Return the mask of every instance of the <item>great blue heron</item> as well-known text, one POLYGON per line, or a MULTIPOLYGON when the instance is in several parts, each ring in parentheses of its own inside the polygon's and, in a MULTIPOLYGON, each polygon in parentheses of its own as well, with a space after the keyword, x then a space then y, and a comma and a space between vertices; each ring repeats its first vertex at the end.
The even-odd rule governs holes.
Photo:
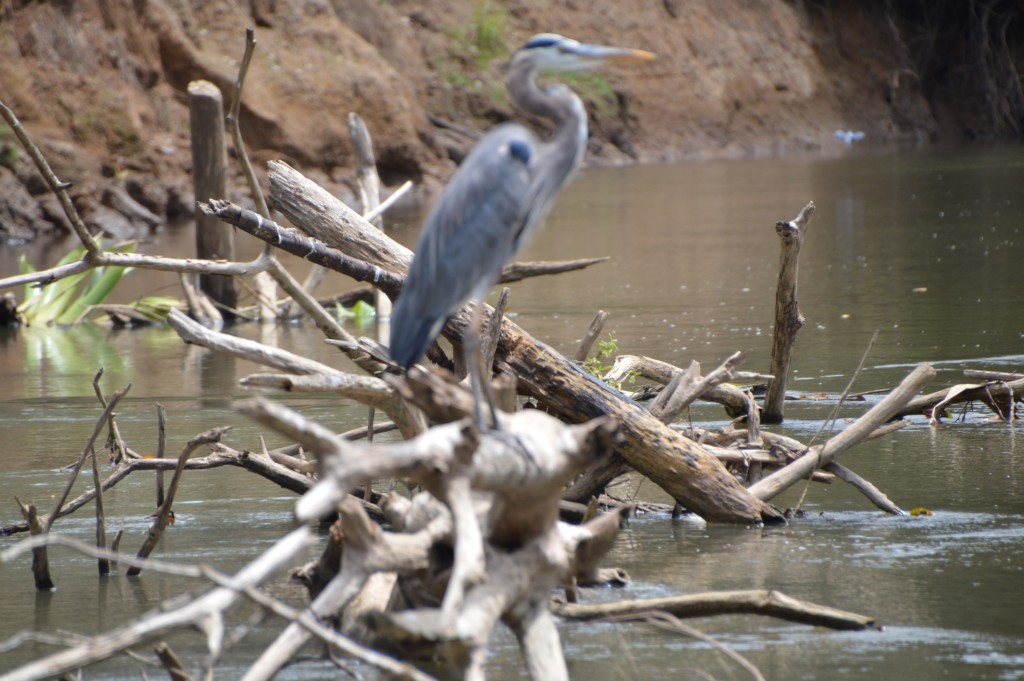
MULTIPOLYGON (((566 85, 556 85, 540 90, 533 79, 539 70, 581 70, 594 68, 608 61, 649 60, 655 56, 647 51, 585 44, 556 34, 539 34, 530 39, 510 60, 506 84, 511 100, 524 111, 551 120, 556 127, 549 141, 544 141, 525 126, 511 122, 494 128, 478 142, 442 193, 425 222, 403 290, 397 300, 391 319, 390 354, 395 363, 406 369, 422 357, 449 317, 470 299, 481 300, 504 266, 523 244, 550 207, 555 196, 581 162, 588 135, 587 118, 582 101, 566 85)), ((476 328, 464 335, 463 343, 475 390, 482 387, 476 348, 476 328)), ((473 324, 480 324, 477 310, 473 324)))

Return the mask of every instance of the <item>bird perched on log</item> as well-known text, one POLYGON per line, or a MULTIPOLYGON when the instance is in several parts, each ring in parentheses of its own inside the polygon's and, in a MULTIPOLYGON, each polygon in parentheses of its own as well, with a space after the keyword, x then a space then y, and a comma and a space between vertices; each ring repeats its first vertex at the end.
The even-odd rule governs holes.
MULTIPOLYGON (((480 301, 496 280, 502 268, 520 248, 550 208, 555 197, 581 163, 588 135, 587 116, 582 101, 565 84, 539 89, 534 78, 542 70, 574 71, 592 69, 612 61, 652 60, 655 56, 648 51, 586 44, 558 35, 545 33, 533 37, 511 58, 506 83, 511 100, 523 111, 552 121, 556 128, 548 141, 541 140, 533 131, 515 122, 496 126, 477 143, 448 184, 425 221, 405 283, 391 316, 390 352, 392 360, 405 370, 422 357, 449 317, 470 299, 480 301)), ((479 406, 481 389, 493 409, 489 391, 483 389, 479 348, 480 303, 476 304, 471 330, 463 335, 463 346, 479 406)), ((477 423, 483 425, 478 405, 477 423)))

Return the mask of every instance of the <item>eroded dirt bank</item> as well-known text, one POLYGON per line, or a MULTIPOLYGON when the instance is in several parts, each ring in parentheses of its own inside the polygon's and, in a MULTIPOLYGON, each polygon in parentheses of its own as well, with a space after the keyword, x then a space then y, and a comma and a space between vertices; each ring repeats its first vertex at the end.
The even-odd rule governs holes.
MULTIPOLYGON (((647 48, 660 54, 652 65, 570 81, 587 101, 592 129, 589 164, 794 153, 835 144, 835 129, 863 129, 870 145, 1013 132, 1021 114, 965 105, 952 80, 924 72, 935 63, 920 58, 908 12, 891 17, 882 4, 722 0, 666 0, 641 4, 602 0, 581 3, 466 0, 249 0, 83 0, 76 2, 34 2, 0 1, 0 98, 14 110, 63 178, 74 182, 76 203, 99 224, 110 223, 111 187, 120 186, 161 219, 191 210, 186 85, 193 79, 210 79, 230 97, 246 26, 256 26, 258 47, 246 86, 242 117, 243 131, 256 162, 283 157, 343 192, 351 160, 345 114, 355 110, 368 122, 377 147, 380 170, 386 183, 412 179, 429 188, 442 184, 471 140, 438 121, 480 131, 512 115, 501 84, 500 63, 524 40, 536 32, 555 31, 585 40, 647 48), (929 87, 929 77, 948 87, 929 87)), ((0 123, 0 239, 29 239, 40 226, 57 229, 63 221, 10 132, 0 123)))

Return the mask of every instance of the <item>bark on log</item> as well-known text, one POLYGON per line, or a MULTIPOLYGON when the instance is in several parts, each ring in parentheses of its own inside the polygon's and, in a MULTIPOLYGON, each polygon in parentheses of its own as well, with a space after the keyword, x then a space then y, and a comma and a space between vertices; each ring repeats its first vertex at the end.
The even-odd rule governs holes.
POLYGON ((577 362, 582 362, 586 360, 590 352, 592 346, 601 332, 608 317, 609 313, 603 310, 599 310, 582 338, 573 356, 573 360, 577 362))
POLYGON ((792 222, 776 222, 776 230, 781 240, 780 268, 776 293, 775 314, 772 347, 771 374, 774 378, 769 383, 761 417, 763 423, 774 424, 783 422, 785 391, 790 365, 792 348, 799 330, 805 321, 799 310, 797 298, 797 282, 799 255, 807 224, 815 209, 813 202, 806 205, 792 222))
MULTIPOLYGON (((622 425, 624 442, 619 451, 628 463, 664 489, 685 507, 709 520, 742 523, 783 520, 777 510, 750 495, 724 468, 715 457, 661 423, 640 406, 625 399, 585 373, 555 350, 537 341, 507 319, 503 323, 498 354, 518 376, 520 391, 534 397, 544 406, 571 422, 578 423, 602 416, 611 416, 622 425)), ((358 258, 393 272, 404 271, 412 254, 364 222, 355 212, 284 164, 271 163, 270 200, 293 224, 358 258)), ((468 312, 464 309, 446 325, 444 333, 449 340, 458 345, 469 320, 468 312)))

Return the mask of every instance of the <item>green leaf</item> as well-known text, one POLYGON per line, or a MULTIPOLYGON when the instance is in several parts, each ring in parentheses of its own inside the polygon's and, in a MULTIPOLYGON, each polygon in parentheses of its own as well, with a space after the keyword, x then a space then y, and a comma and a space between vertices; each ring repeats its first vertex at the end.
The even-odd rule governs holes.
POLYGON ((358 327, 363 327, 373 322, 376 313, 374 306, 369 304, 361 300, 356 302, 352 310, 355 323, 358 327))
POLYGON ((131 304, 139 313, 154 321, 159 321, 165 319, 168 315, 171 309, 179 308, 183 305, 178 299, 166 296, 151 296, 138 299, 131 304))
POLYGON ((92 306, 102 303, 109 295, 113 289, 127 271, 126 267, 104 267, 95 269, 92 277, 79 296, 55 319, 56 323, 66 324, 75 322, 92 306))

